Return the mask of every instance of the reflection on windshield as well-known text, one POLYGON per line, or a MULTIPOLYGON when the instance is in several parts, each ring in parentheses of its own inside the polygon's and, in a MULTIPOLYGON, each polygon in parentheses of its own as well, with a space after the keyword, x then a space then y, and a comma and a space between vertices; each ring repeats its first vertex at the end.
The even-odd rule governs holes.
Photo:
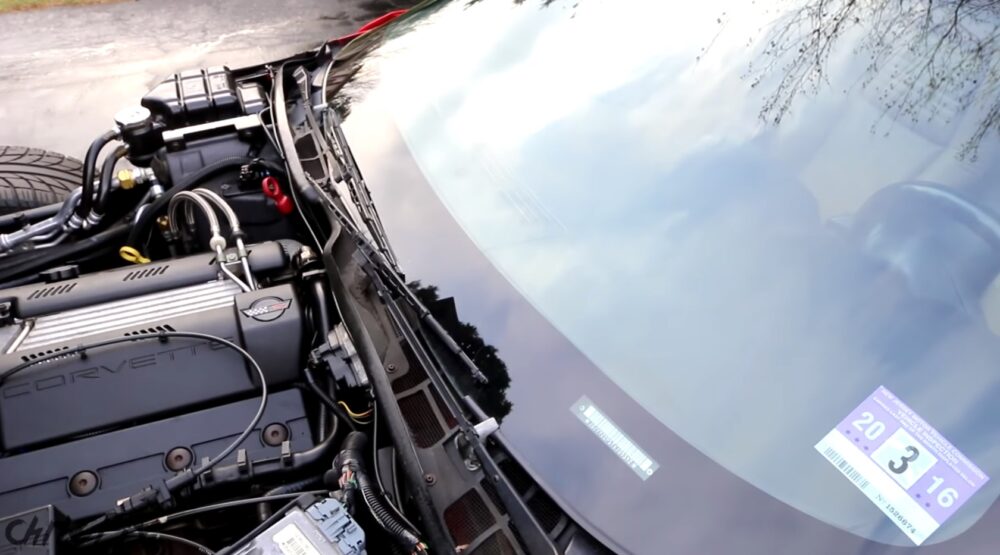
POLYGON ((421 302, 435 317, 469 357, 488 380, 485 384, 477 382, 466 372, 455 373, 451 376, 456 382, 462 392, 470 395, 485 413, 500 422, 511 412, 512 405, 505 395, 511 381, 507 367, 494 346, 486 343, 475 326, 468 322, 460 320, 453 298, 440 298, 438 288, 433 285, 424 285, 417 281, 407 284, 421 302))
MULTIPOLYGON (((770 10, 734 0, 690 4, 681 18, 669 3, 632 1, 575 4, 573 10, 533 9, 533 2, 457 2, 433 16, 453 23, 399 36, 383 48, 378 87, 367 94, 390 112, 410 152, 387 152, 376 161, 385 175, 400 170, 393 159, 410 155, 439 198, 429 203, 409 181, 391 183, 379 206, 395 206, 393 244, 406 242, 411 229, 427 230, 436 248, 456 222, 476 249, 507 282, 473 280, 490 273, 451 252, 402 263, 437 282, 460 275, 446 290, 489 321, 474 320, 481 333, 502 348, 511 376, 505 428, 565 497, 626 538, 667 533, 642 518, 616 519, 588 502, 592 492, 575 493, 583 482, 612 498, 628 488, 633 505, 666 512, 676 493, 661 490, 682 454, 664 449, 671 431, 726 469, 782 503, 852 534, 886 544, 913 545, 814 451, 812 445, 880 385, 894 391, 990 476, 1000 476, 1000 427, 994 400, 1000 391, 1000 341, 986 323, 1000 317, 984 300, 996 294, 1000 259, 1000 190, 996 186, 998 143, 980 130, 991 121, 992 53, 973 66, 952 67, 948 83, 929 78, 960 54, 976 25, 950 32, 941 13, 963 15, 971 3, 890 3, 804 2, 770 10), (630 426, 641 419, 619 409, 614 418, 665 466, 643 487, 600 480, 616 471, 558 415, 583 394, 601 406, 614 395, 575 381, 574 371, 591 362, 670 431, 630 426), (549 357, 556 339, 531 322, 529 311, 505 312, 498 293, 511 285, 590 361, 549 357), (914 22, 920 13, 927 27, 912 36, 890 19, 914 22), (871 28, 895 38, 893 46, 874 42, 871 28), (930 40, 931 49, 909 48, 930 40)), ((1000 494, 1000 480, 992 480, 927 542, 942 543, 971 527, 1000 494)), ((695 540, 712 533, 702 527, 685 530, 695 540)), ((985 3, 974 18, 994 9, 985 3)))
MULTIPOLYGON (((850 0, 808 0, 795 3, 793 9, 781 8, 777 23, 768 33, 760 58, 751 65, 752 87, 779 75, 778 83, 769 90, 760 115, 776 123, 788 115, 799 95, 818 92, 829 86, 828 77, 847 56, 860 56, 863 70, 844 92, 856 94, 868 87, 889 120, 916 125, 936 122, 946 127, 959 125, 964 118, 973 119, 963 131, 962 155, 975 155, 979 145, 988 135, 1000 131, 1000 7, 997 3, 963 0, 926 1, 920 0, 876 0, 865 2, 850 0)), ((892 125, 875 125, 887 132, 892 125)))
MULTIPOLYGON (((768 40, 774 15, 740 3, 701 4, 685 19, 652 2, 631 6, 582 3, 571 17, 552 10, 520 10, 500 1, 467 12, 464 26, 425 42, 404 35, 394 47, 400 55, 384 63, 380 96, 392 112, 418 165, 453 217, 497 269, 564 335, 648 412, 720 464, 783 502, 846 531, 901 546, 909 541, 857 492, 830 478, 829 464, 816 455, 812 445, 881 384, 895 392, 992 476, 1000 471, 1000 431, 991 400, 1000 389, 1000 343, 984 323, 980 301, 1000 269, 1000 226, 993 216, 996 142, 981 143, 978 163, 958 157, 968 136, 933 125, 897 126, 889 136, 869 132, 885 107, 876 92, 843 95, 869 62, 845 47, 837 64, 827 62, 823 79, 832 85, 801 101, 774 127, 759 121, 760 107, 774 102, 767 91, 783 77, 770 73, 753 87, 743 79, 747 65, 774 52, 768 40), (497 41, 471 39, 480 29, 477 18, 497 29, 497 41), (610 28, 629 28, 613 45, 592 39, 610 28), (719 13, 728 14, 725 32, 719 33, 719 13)), ((971 526, 1000 493, 992 481, 930 540, 942 541, 971 526)))

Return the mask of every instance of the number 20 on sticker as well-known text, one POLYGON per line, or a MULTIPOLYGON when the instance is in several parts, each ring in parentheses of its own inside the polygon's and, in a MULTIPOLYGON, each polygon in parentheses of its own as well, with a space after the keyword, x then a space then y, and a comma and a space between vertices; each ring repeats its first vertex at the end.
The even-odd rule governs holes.
MULTIPOLYGON (((871 458, 883 468, 895 481, 908 490, 937 464, 938 459, 924 446, 901 427, 887 438, 883 444, 872 453, 871 458)), ((861 418, 852 421, 851 425, 871 441, 879 439, 887 429, 884 423, 876 419, 873 413, 866 411, 861 414, 861 418)), ((951 507, 958 499, 958 491, 950 487, 942 488, 946 479, 932 475, 930 484, 925 493, 933 497, 935 493, 938 505, 944 508, 951 507)))

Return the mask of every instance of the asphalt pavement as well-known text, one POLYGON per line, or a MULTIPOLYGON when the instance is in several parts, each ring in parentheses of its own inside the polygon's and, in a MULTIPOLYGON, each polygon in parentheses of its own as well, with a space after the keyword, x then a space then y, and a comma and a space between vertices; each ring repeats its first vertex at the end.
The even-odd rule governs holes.
POLYGON ((0 14, 0 134, 0 145, 34 146, 80 157, 91 140, 112 125, 117 110, 134 104, 163 77, 179 70, 217 65, 244 66, 276 59, 315 47, 328 39, 348 33, 367 21, 390 10, 415 4, 415 0, 129 0, 119 3, 0 14))

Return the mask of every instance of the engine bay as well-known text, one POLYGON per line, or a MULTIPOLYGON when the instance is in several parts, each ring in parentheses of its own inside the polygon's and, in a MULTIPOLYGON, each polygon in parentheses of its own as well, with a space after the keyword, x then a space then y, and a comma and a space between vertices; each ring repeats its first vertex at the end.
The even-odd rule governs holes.
POLYGON ((30 547, 44 552, 219 553, 521 553, 551 542, 500 470, 523 473, 508 454, 493 460, 501 444, 486 442, 498 425, 455 387, 454 374, 475 383, 486 379, 404 280, 342 131, 331 76, 339 71, 335 44, 296 58, 239 70, 220 67, 183 71, 166 78, 134 106, 117 114, 114 127, 96 138, 84 158, 81 185, 62 203, 0 217, 0 528, 13 530, 0 549, 30 547), (527 526, 518 540, 513 525, 527 526))

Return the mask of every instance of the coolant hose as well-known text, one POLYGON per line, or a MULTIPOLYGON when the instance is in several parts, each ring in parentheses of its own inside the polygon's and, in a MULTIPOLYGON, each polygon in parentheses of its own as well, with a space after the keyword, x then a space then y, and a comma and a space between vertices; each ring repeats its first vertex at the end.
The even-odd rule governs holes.
POLYGON ((128 152, 128 146, 122 145, 116 148, 111 154, 106 157, 102 165, 100 176, 100 186, 97 192, 96 197, 94 212, 100 216, 104 216, 107 199, 110 194, 114 172, 114 168, 118 161, 126 156, 128 152))
POLYGON ((107 144, 118 136, 118 130, 108 130, 92 142, 86 153, 83 165, 82 192, 81 198, 75 213, 80 219, 86 219, 94 205, 94 184, 97 161, 100 152, 107 144))
POLYGON ((411 552, 420 544, 419 538, 397 519, 395 514, 386 507, 367 474, 364 462, 364 450, 368 440, 367 436, 362 432, 355 431, 348 434, 343 443, 341 451, 336 457, 333 464, 335 469, 341 469, 345 467, 351 471, 367 507, 378 524, 398 542, 411 552))

